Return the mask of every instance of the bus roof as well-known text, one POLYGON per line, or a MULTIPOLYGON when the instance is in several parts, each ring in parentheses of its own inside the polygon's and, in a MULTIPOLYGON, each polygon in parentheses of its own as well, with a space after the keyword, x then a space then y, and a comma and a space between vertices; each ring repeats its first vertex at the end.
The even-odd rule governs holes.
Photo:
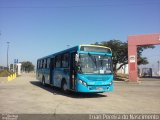
POLYGON ((87 44, 83 44, 79 46, 89 46, 93 47, 91 46, 96 47, 107 48, 111 50, 111 48, 105 46, 97 45, 91 45, 87 44))
POLYGON ((41 59, 42 59, 55 56, 58 54, 62 54, 68 52, 66 51, 70 51, 78 49, 79 46, 74 46, 74 47, 63 50, 59 52, 54 53, 44 57, 38 59, 38 60, 41 59))
POLYGON ((50 57, 53 57, 59 54, 62 54, 68 52, 66 51, 70 51, 74 50, 72 51, 77 50, 82 46, 86 46, 95 47, 106 48, 110 50, 111 52, 111 49, 109 47, 97 45, 96 45, 82 44, 80 45, 79 45, 66 49, 59 52, 54 53, 44 57, 38 59, 38 60, 43 59, 50 57))

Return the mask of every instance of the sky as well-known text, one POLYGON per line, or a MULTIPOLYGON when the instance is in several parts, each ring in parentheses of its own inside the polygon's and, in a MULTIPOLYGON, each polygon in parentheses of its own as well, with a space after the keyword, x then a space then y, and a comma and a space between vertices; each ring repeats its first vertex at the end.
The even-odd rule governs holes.
MULTIPOLYGON (((0 65, 6 66, 7 62, 7 43, 5 42, 10 42, 9 47, 9 63, 14 63, 14 59, 18 59, 19 62, 26 61, 30 61, 36 64, 36 60, 41 57, 60 51, 64 49, 68 48, 68 44, 70 47, 82 44, 92 44, 96 42, 108 41, 112 39, 117 39, 126 42, 129 35, 149 34, 154 33, 160 33, 160 0, 0 0, 0 65)), ((156 46, 156 48, 152 50, 147 50, 143 55, 149 58, 150 65, 156 65, 156 61, 160 60, 160 46, 156 46)))

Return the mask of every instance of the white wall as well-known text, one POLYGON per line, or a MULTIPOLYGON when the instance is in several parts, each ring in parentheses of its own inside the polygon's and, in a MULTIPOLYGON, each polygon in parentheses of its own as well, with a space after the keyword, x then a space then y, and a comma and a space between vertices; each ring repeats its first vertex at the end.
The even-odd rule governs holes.
MULTIPOLYGON (((117 73, 126 74, 128 74, 129 73, 128 68, 128 64, 124 65, 121 69, 117 71, 117 73)), ((121 64, 117 64, 117 69, 120 65, 121 64)))

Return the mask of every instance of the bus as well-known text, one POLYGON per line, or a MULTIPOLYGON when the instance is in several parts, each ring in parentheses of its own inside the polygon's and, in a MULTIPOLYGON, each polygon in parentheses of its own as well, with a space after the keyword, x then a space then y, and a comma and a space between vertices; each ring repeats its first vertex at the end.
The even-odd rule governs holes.
POLYGON ((107 92, 113 91, 113 76, 112 57, 112 53, 110 48, 102 46, 96 45, 79 45, 47 56, 37 60, 37 65, 36 78, 44 85, 48 84, 52 86, 61 88, 64 92, 70 91, 79 92, 90 93, 90 92, 94 93, 98 93, 107 92))

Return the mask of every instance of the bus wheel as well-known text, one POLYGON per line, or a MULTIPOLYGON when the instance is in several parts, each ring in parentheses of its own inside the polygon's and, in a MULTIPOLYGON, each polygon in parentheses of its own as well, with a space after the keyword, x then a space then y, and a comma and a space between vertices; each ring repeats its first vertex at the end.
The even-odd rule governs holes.
POLYGON ((42 85, 45 86, 46 84, 45 83, 45 79, 43 75, 42 81, 42 85))
POLYGON ((67 93, 67 85, 66 81, 63 81, 62 84, 61 88, 64 93, 67 93))

